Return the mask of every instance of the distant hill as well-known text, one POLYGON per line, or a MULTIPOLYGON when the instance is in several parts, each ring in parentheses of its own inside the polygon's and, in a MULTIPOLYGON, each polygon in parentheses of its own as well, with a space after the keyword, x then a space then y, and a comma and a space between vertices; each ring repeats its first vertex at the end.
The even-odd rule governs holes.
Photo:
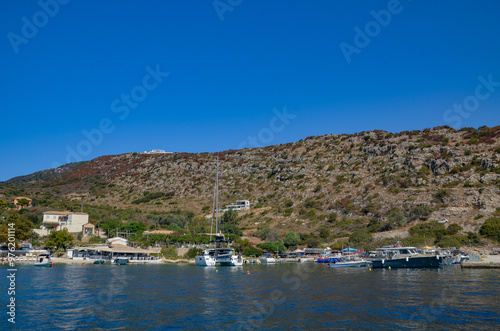
POLYGON ((66 164, 56 168, 40 171, 27 175, 15 177, 8 180, 0 183, 13 186, 27 184, 34 184, 42 182, 46 182, 60 178, 64 175, 81 166, 89 162, 87 161, 81 161, 83 162, 78 162, 66 164))
MULTIPOLYGON (((465 231, 476 231, 486 218, 497 213, 500 205, 500 126, 456 130, 448 127, 392 133, 378 130, 353 134, 328 135, 311 137, 296 142, 259 148, 220 152, 220 192, 221 206, 242 199, 250 200, 255 211, 243 220, 244 233, 254 234, 264 227, 273 227, 281 233, 291 230, 298 232, 318 231, 326 226, 340 235, 350 233, 372 221, 379 230, 404 229, 406 224, 428 220, 446 218, 463 226, 465 231)), ((46 192, 61 198, 85 197, 86 203, 114 206, 121 208, 131 207, 149 211, 169 211, 175 209, 189 209, 202 216, 212 207, 216 160, 216 155, 208 153, 147 154, 130 153, 121 155, 105 156, 86 162, 68 165, 15 178, 3 183, 10 189, 21 190, 26 197, 46 192)))

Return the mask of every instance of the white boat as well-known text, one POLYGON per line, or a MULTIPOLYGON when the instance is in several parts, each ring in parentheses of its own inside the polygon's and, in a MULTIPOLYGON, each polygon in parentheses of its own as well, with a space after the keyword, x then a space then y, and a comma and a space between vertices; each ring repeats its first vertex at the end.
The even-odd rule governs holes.
POLYGON ((51 256, 48 254, 42 254, 38 256, 36 261, 34 264, 34 266, 48 267, 52 267, 53 265, 53 263, 50 258, 51 256))
POLYGON ((214 257, 215 249, 208 249, 206 250, 205 250, 200 254, 195 257, 195 261, 196 265, 201 266, 215 266, 216 262, 214 257))
POLYGON ((331 262, 329 263, 329 267, 332 268, 338 268, 357 267, 365 267, 369 266, 370 262, 362 259, 363 260, 355 260, 345 261, 335 262, 337 261, 331 262))
POLYGON ((272 257, 268 255, 264 255, 259 257, 259 262, 260 260, 261 264, 276 264, 277 262, 276 258, 272 257))
MULTIPOLYGON (((223 234, 219 232, 219 221, 218 217, 219 213, 218 200, 218 180, 219 162, 219 158, 217 155, 216 183, 214 212, 215 216, 215 221, 216 229, 215 240, 210 242, 214 244, 213 248, 205 250, 199 255, 195 256, 195 264, 198 266, 214 266, 218 265, 223 266, 243 266, 243 259, 241 254, 236 254, 236 249, 229 247, 229 240, 226 240, 223 234)), ((214 220, 212 216, 212 227, 214 220)))
POLYGON ((243 259, 241 255, 236 253, 235 249, 231 248, 218 248, 215 252, 215 257, 216 265, 225 266, 242 266, 243 264, 243 259))

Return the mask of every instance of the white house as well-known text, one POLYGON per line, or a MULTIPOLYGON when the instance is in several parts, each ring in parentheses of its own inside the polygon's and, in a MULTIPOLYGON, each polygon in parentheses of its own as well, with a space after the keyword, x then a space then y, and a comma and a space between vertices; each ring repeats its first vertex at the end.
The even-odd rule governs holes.
POLYGON ((226 205, 226 207, 224 210, 224 211, 231 210, 241 211, 242 210, 246 210, 250 209, 250 201, 246 200, 239 200, 234 204, 226 205))
POLYGON ((60 211, 48 211, 43 213, 42 225, 40 229, 35 229, 35 233, 36 232, 41 235, 45 235, 49 234, 53 230, 60 230, 67 229, 71 233, 78 233, 83 231, 83 226, 89 222, 89 214, 80 212, 60 211))

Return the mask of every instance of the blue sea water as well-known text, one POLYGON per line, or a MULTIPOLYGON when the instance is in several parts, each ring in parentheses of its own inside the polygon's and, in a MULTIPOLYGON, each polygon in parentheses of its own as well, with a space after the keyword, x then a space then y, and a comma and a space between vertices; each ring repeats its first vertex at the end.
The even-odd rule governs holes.
POLYGON ((0 326, 2 330, 285 330, 359 330, 372 329, 395 330, 500 330, 500 270, 447 268, 432 270, 402 269, 398 270, 371 270, 367 268, 331 269, 326 265, 311 263, 287 263, 275 265, 246 265, 242 267, 203 268, 190 265, 97 265, 59 264, 52 268, 38 268, 31 266, 19 266, 16 276, 16 324, 7 322, 8 284, 6 277, 2 277, 4 310, 0 326))

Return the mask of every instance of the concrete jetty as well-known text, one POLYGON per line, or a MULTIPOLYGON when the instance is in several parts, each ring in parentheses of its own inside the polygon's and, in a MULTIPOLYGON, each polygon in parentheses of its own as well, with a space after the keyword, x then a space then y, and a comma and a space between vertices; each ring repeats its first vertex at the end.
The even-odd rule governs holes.
POLYGON ((499 268, 500 270, 500 255, 489 255, 482 257, 482 261, 467 261, 462 263, 461 266, 463 268, 478 269, 482 269, 499 268))

